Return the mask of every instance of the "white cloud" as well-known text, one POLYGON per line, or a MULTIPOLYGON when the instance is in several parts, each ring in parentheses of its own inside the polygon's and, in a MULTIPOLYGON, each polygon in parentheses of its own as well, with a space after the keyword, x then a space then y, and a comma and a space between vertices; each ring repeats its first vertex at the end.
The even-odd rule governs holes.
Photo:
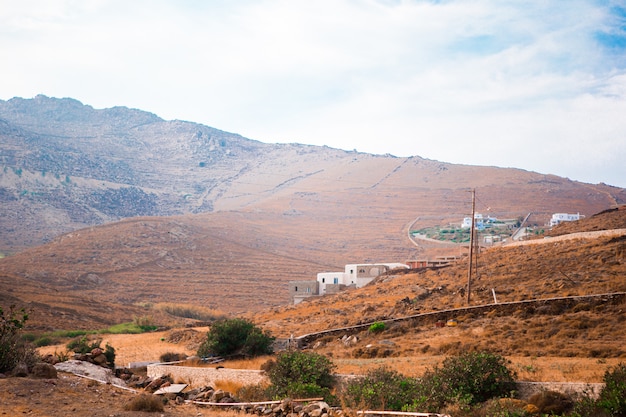
POLYGON ((444 161, 520 167, 591 182, 601 181, 626 187, 626 170, 619 161, 626 160, 626 123, 622 121, 626 105, 625 9, 617 3, 576 0, 563 5, 559 2, 502 2, 494 0, 430 1, 321 0, 316 2, 291 0, 239 1, 101 1, 25 0, 0 6, 0 50, 10 59, 0 79, 0 98, 31 97, 39 93, 60 97, 71 96, 95 107, 127 105, 156 113, 163 117, 196 121, 268 142, 292 141, 406 156, 415 154, 444 161))

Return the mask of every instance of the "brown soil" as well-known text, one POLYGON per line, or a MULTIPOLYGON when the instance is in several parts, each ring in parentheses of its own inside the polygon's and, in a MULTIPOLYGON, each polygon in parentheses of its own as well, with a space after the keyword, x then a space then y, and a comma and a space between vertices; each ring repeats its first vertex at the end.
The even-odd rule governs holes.
POLYGON ((58 379, 7 378, 0 379, 0 415, 9 417, 20 416, 59 417, 75 416, 80 417, 124 417, 153 416, 180 417, 209 415, 219 417, 232 417, 236 414, 232 412, 222 412, 190 404, 177 405, 173 403, 169 403, 164 406, 164 412, 158 414, 147 412, 125 411, 124 406, 134 398, 137 394, 108 385, 65 373, 59 373, 58 379))

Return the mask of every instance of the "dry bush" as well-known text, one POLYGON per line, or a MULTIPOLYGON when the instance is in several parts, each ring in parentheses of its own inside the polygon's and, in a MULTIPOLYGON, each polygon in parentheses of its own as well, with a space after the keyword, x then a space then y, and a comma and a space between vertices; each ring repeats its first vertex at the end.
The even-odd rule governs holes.
POLYGON ((242 383, 234 381, 224 380, 216 380, 213 385, 215 389, 220 389, 227 392, 234 393, 238 392, 244 386, 242 383))
POLYGON ((222 311, 197 305, 189 304, 165 303, 158 303, 153 306, 157 310, 162 311, 176 317, 187 318, 207 322, 212 322, 224 318, 228 315, 222 311))
POLYGON ((256 384, 252 385, 245 385, 240 387, 235 393, 236 397, 243 402, 249 402, 266 401, 270 398, 268 392, 268 385, 263 385, 256 384))
POLYGON ((262 365, 274 357, 272 356, 266 355, 247 359, 229 360, 221 363, 225 368, 234 369, 245 369, 258 370, 262 369, 262 365))
POLYGON ((163 412, 164 410, 163 403, 161 399, 153 395, 147 394, 142 394, 136 397, 135 397, 124 406, 124 411, 134 411, 157 412, 163 412))
POLYGON ((532 395, 529 399, 528 402, 536 406, 538 410, 538 412, 552 415, 554 414, 559 415, 571 409, 574 403, 570 397, 563 393, 552 391, 543 391, 532 395))
POLYGON ((187 355, 183 353, 171 352, 166 352, 162 354, 161 354, 159 358, 159 361, 163 363, 182 361, 186 359, 187 355))

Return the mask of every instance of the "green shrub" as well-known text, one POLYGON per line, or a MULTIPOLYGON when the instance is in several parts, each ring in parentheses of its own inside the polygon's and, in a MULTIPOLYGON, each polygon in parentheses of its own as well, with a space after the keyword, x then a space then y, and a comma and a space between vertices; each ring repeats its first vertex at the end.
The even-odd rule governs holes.
POLYGON ((332 373, 336 367, 328 357, 312 352, 305 352, 294 350, 279 354, 275 361, 270 361, 263 366, 272 384, 268 390, 271 396, 283 398, 288 397, 324 397, 326 401, 334 401, 329 393, 334 381, 332 373))
POLYGON ((22 362, 29 366, 33 365, 36 361, 38 357, 33 347, 27 343, 28 342, 21 337, 20 333, 28 319, 28 315, 23 308, 18 310, 15 306, 11 306, 6 313, 0 306, 0 373, 7 372, 13 370, 18 363, 22 362))
POLYGON ((94 348, 100 348, 101 340, 99 339, 90 342, 86 336, 82 336, 71 341, 66 345, 67 349, 75 353, 82 354, 90 353, 94 348))
POLYGON ((626 417, 626 363, 620 363, 614 367, 609 369, 605 372, 604 379, 605 386, 601 392, 598 401, 599 405, 613 416, 620 417, 626 417))
POLYGON ((365 377, 355 380, 349 382, 342 391, 340 395, 343 403, 350 408, 364 408, 372 410, 381 410, 400 411, 408 405, 411 404, 417 393, 417 379, 406 377, 397 372, 383 367, 381 367, 368 372, 365 377))
POLYGON ((199 348, 197 354, 201 357, 205 357, 213 355, 222 356, 258 356, 273 353, 272 343, 276 339, 271 336, 269 332, 264 332, 258 327, 248 320, 235 318, 217 321, 211 327, 206 339, 199 348))
POLYGON ((35 334, 31 333, 25 333, 20 337, 25 341, 30 342, 34 342, 37 338, 37 336, 35 334))
POLYGON ((161 399, 153 395, 149 394, 142 394, 135 397, 124 406, 124 411, 135 411, 156 412, 160 412, 164 411, 163 403, 161 399))
POLYGON ((411 406, 407 407, 407 411, 437 411, 447 404, 457 404, 462 407, 468 407, 495 397, 508 397, 515 387, 515 373, 507 368, 508 361, 500 355, 484 352, 468 352, 455 357, 449 357, 444 360, 442 367, 427 371, 420 380, 418 394, 411 406))
POLYGON ((385 327, 385 323, 381 322, 375 322, 369 326, 369 332, 372 333, 378 333, 384 331, 386 326, 385 327))
POLYGON ((107 364, 111 369, 115 368, 115 359, 116 355, 115 350, 112 346, 107 343, 104 350, 103 354, 104 354, 107 360, 107 364))
POLYGON ((55 344, 55 340, 50 337, 46 336, 42 336, 34 340, 34 344, 36 347, 40 347, 49 346, 55 344))

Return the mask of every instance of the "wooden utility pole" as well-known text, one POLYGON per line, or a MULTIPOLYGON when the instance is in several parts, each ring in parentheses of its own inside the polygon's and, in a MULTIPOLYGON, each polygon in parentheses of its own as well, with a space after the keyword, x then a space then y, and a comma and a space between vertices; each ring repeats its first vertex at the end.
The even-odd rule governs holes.
POLYGON ((467 304, 470 305, 471 293, 471 284, 473 261, 474 244, 475 226, 475 189, 471 189, 472 197, 472 206, 471 223, 470 232, 469 255, 468 282, 467 285, 467 304))

